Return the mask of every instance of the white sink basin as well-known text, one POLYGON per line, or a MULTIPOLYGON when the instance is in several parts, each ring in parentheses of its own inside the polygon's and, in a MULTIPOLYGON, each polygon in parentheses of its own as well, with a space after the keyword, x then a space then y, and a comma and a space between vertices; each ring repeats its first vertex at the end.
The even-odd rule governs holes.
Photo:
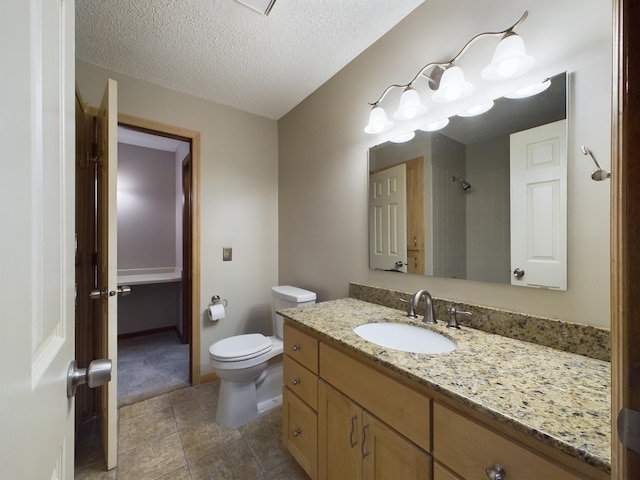
POLYGON ((437 354, 450 352, 456 349, 456 343, 440 334, 430 330, 416 326, 397 323, 370 323, 355 327, 354 332, 362 338, 368 341, 381 346, 397 350, 416 353, 437 354))

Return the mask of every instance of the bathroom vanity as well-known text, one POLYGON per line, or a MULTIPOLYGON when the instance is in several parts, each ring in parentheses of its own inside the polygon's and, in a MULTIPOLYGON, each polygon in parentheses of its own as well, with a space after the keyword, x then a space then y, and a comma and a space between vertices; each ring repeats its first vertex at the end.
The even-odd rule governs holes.
POLYGON ((528 479, 605 479, 610 477, 610 368, 607 362, 565 352, 464 327, 459 330, 447 329, 442 321, 430 328, 454 341, 458 347, 453 352, 435 355, 417 354, 384 348, 361 338, 352 331, 356 326, 373 322, 393 322, 421 325, 420 320, 408 320, 402 311, 350 298, 282 311, 285 317, 284 350, 283 439, 288 449, 312 479, 409 478, 442 480, 479 478, 528 479))

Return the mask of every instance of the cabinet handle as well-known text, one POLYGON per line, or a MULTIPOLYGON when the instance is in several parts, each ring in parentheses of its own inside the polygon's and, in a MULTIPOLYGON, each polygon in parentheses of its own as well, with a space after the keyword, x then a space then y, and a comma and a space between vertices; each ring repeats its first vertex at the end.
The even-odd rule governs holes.
POLYGON ((294 437, 296 437, 300 435, 301 435, 301 430, 298 428, 296 428, 292 433, 294 437))
POLYGON ((351 419, 351 430, 349 440, 351 448, 354 448, 357 444, 357 442, 354 442, 353 438, 355 431, 355 425, 357 417, 358 416, 352 416, 351 419))
POLYGON ((291 348, 294 351, 298 351, 300 349, 300 345, 296 344, 293 344, 291 348))
POLYGON ((300 383, 300 379, 299 378, 295 378, 291 380, 291 384, 294 385, 294 386, 299 384, 300 383))
POLYGON ((491 480, 505 480, 506 476, 506 473, 502 465, 498 464, 494 464, 490 467, 486 467, 486 473, 487 477, 491 480))
POLYGON ((368 429, 369 425, 364 425, 362 428, 362 443, 361 448, 362 458, 364 458, 369 455, 369 451, 365 451, 366 435, 366 430, 368 429))

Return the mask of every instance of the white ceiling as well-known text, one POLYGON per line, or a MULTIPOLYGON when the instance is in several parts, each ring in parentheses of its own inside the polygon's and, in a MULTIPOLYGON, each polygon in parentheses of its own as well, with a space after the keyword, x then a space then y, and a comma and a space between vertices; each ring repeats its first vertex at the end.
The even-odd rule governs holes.
POLYGON ((272 119, 279 119, 314 91, 422 3, 425 0, 277 0, 267 17, 231 0, 79 0, 76 4, 76 57, 80 60, 159 85, 272 119))

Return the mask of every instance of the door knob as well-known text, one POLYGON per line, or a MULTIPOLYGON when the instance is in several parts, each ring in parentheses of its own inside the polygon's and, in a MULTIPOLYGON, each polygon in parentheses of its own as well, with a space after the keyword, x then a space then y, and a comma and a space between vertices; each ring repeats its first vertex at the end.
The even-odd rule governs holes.
POLYGON ((518 279, 522 278, 525 275, 525 271, 521 268, 515 268, 513 272, 514 277, 518 279))
POLYGON ((123 286, 118 286, 116 290, 107 291, 107 290, 103 291, 99 290, 94 290, 90 292, 90 299, 94 300, 109 296, 110 297, 118 295, 121 296, 126 296, 130 294, 132 290, 130 286, 122 285, 123 286))
POLYGON ((99 359, 91 362, 87 369, 79 369, 75 360, 70 361, 67 377, 67 395, 69 398, 74 397, 78 386, 86 383, 91 389, 106 384, 111 380, 112 366, 112 359, 99 359))

